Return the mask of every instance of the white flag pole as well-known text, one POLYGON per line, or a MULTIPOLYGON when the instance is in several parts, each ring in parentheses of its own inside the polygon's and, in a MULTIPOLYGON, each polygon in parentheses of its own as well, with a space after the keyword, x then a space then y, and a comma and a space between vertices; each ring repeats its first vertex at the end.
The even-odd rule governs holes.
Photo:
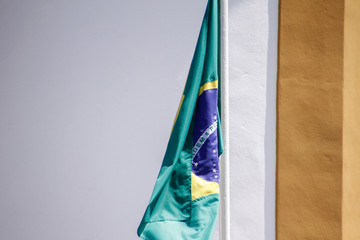
POLYGON ((220 167, 220 171, 221 176, 220 181, 220 240, 230 240, 230 197, 229 154, 229 67, 228 44, 228 0, 220 0, 221 18, 221 87, 221 117, 222 129, 224 145, 224 151, 221 156, 220 167))

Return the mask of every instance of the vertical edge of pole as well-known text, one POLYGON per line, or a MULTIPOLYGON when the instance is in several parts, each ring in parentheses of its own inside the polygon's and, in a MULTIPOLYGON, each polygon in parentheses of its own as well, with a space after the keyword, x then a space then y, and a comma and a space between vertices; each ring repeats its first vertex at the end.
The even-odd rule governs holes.
POLYGON ((221 30, 221 101, 222 101, 221 105, 222 107, 221 112, 222 126, 224 145, 224 151, 222 154, 220 164, 221 177, 220 182, 220 240, 230 240, 230 197, 229 154, 229 67, 228 44, 228 0, 220 0, 221 30))

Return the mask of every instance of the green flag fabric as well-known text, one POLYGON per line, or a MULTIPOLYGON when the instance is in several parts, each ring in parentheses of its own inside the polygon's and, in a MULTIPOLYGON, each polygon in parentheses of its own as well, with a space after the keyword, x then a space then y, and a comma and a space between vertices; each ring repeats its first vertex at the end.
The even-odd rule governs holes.
POLYGON ((223 145, 220 126, 220 25, 219 0, 209 0, 206 10, 194 55, 183 94, 160 171, 148 206, 138 229, 138 236, 146 240, 180 240, 185 239, 207 240, 212 238, 218 214, 219 204, 219 156, 223 150, 223 145))

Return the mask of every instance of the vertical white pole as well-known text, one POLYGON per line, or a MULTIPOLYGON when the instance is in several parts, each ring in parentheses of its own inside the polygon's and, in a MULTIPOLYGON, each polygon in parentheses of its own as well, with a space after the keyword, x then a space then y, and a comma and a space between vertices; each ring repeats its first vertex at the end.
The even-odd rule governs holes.
POLYGON ((220 164, 221 177, 220 180, 220 240, 230 240, 230 192, 229 159, 229 68, 228 45, 228 0, 220 0, 221 18, 221 97, 221 108, 221 117, 222 129, 224 144, 224 151, 222 154, 220 164))

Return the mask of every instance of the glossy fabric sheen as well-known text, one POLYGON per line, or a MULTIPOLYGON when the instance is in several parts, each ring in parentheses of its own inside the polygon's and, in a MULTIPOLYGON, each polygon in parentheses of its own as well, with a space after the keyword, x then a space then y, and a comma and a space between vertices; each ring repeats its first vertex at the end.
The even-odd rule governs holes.
POLYGON ((219 184, 215 182, 212 182, 204 180, 204 179, 197 176, 193 173, 191 175, 191 184, 192 196, 192 200, 195 200, 202 197, 212 194, 218 194, 219 192, 219 184))
MULTIPOLYGON (((193 160, 192 171, 198 176, 208 181, 219 182, 219 166, 218 147, 218 143, 217 130, 209 136, 203 144, 193 160)), ((195 122, 193 132, 193 140, 194 144, 195 144, 208 127, 218 120, 217 110, 218 90, 216 89, 210 89, 203 92, 198 98, 197 106, 195 116, 195 122)))
POLYGON ((205 84, 201 86, 199 92, 199 96, 205 91, 211 89, 217 89, 218 87, 218 80, 216 80, 214 81, 205 83, 205 84))
POLYGON ((219 53, 219 0, 209 0, 204 18, 182 98, 159 174, 148 206, 138 229, 138 234, 142 239, 155 240, 161 239, 168 240, 194 239, 201 240, 211 239, 218 213, 218 176, 218 156, 223 152, 223 146, 221 138, 219 113, 220 97, 217 90, 220 70, 219 53), (193 155, 193 147, 200 135, 209 133, 206 140, 202 140, 198 151, 193 155), (193 169, 193 160, 198 161, 199 168, 193 169), (200 175, 191 177, 195 172, 200 175))
POLYGON ((219 194, 214 194, 203 198, 193 201, 192 207, 191 218, 187 221, 178 222, 172 221, 162 221, 150 224, 147 226, 147 230, 141 236, 142 239, 149 240, 200 240, 204 239, 208 240, 212 239, 213 232, 218 214, 219 202, 219 194))

